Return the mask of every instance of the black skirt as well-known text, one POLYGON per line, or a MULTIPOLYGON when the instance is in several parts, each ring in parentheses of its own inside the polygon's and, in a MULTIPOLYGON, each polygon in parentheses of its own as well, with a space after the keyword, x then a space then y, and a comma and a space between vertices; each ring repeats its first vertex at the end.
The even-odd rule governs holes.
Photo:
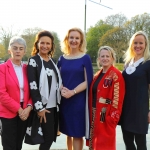
POLYGON ((33 110, 32 110, 28 119, 27 132, 26 130, 25 140, 24 142, 31 145, 34 145, 43 143, 43 144, 47 141, 51 142, 56 141, 57 134, 58 128, 58 115, 57 108, 55 107, 46 109, 50 111, 50 113, 46 113, 46 122, 45 124, 43 119, 42 123, 40 123, 40 119, 37 115, 37 112, 33 110))

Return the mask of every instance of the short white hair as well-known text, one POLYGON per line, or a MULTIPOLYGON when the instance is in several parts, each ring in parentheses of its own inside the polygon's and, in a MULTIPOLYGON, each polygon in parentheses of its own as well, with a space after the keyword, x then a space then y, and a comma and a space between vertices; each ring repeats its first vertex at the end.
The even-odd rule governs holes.
POLYGON ((15 36, 11 38, 9 44, 8 49, 10 49, 13 44, 16 43, 20 44, 24 46, 26 52, 27 44, 26 46, 26 42, 22 37, 16 36, 15 36))

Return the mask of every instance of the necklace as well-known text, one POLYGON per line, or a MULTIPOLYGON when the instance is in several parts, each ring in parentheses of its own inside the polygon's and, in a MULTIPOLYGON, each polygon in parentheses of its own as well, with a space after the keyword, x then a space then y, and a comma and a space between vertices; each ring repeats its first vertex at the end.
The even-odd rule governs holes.
POLYGON ((69 59, 77 59, 83 57, 85 54, 84 53, 76 56, 69 56, 63 55, 64 58, 69 59))

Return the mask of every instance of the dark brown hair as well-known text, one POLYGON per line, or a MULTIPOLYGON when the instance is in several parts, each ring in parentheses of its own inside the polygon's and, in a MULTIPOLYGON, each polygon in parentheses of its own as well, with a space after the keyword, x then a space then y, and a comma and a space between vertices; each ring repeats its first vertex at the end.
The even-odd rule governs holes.
POLYGON ((40 38, 44 36, 48 36, 52 41, 52 47, 50 51, 48 53, 49 56, 52 57, 54 53, 55 49, 54 41, 54 37, 53 37, 52 33, 48 32, 50 31, 42 30, 44 31, 39 32, 36 36, 35 40, 31 54, 33 56, 35 56, 38 52, 39 54, 38 43, 40 38))

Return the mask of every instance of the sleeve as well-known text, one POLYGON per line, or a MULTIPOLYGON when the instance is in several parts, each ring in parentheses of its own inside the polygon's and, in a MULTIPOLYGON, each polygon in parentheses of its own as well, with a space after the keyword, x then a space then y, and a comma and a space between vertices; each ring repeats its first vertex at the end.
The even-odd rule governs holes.
POLYGON ((38 65, 34 58, 30 58, 28 63, 27 70, 28 79, 30 90, 31 97, 33 101, 34 107, 36 111, 43 111, 41 110, 45 109, 43 105, 41 95, 39 89, 39 81, 37 69, 38 65))
MULTIPOLYGON (((149 86, 149 98, 150 96, 150 60, 149 62, 147 74, 147 79, 149 86)), ((150 111, 150 105, 149 106, 149 113, 150 111)), ((149 102, 150 103, 150 99, 149 102)))
POLYGON ((29 106, 33 107, 33 102, 31 98, 31 96, 30 96, 28 101, 27 104, 27 108, 29 106))
POLYGON ((87 79, 88 85, 88 89, 90 89, 90 85, 93 79, 93 69, 91 60, 89 55, 85 55, 87 56, 84 64, 85 66, 87 79))
POLYGON ((87 83, 88 85, 86 91, 86 97, 85 112, 85 138, 88 139, 89 139, 90 127, 89 113, 88 98, 90 86, 93 78, 93 72, 92 63, 90 58, 89 55, 86 55, 84 62, 85 71, 87 83))
POLYGON ((60 71, 61 65, 61 60, 62 56, 60 56, 58 60, 57 65, 57 66, 60 71))
POLYGON ((122 110, 123 103, 125 92, 125 83, 123 77, 121 73, 117 73, 119 74, 116 73, 117 79, 116 80, 114 76, 114 78, 115 82, 114 80, 113 89, 113 96, 112 103, 110 111, 110 116, 108 116, 112 118, 109 120, 113 120, 113 123, 115 123, 115 126, 117 124, 120 118, 122 110))
POLYGON ((0 104, 1 104, 14 113, 18 112, 19 108, 20 108, 20 104, 12 98, 10 96, 8 92, 7 93, 6 79, 5 64, 1 64, 3 65, 0 65, 0 82, 1 80, 0 87, 0 104))
POLYGON ((150 60, 149 62, 147 74, 148 80, 148 84, 150 84, 150 60))

